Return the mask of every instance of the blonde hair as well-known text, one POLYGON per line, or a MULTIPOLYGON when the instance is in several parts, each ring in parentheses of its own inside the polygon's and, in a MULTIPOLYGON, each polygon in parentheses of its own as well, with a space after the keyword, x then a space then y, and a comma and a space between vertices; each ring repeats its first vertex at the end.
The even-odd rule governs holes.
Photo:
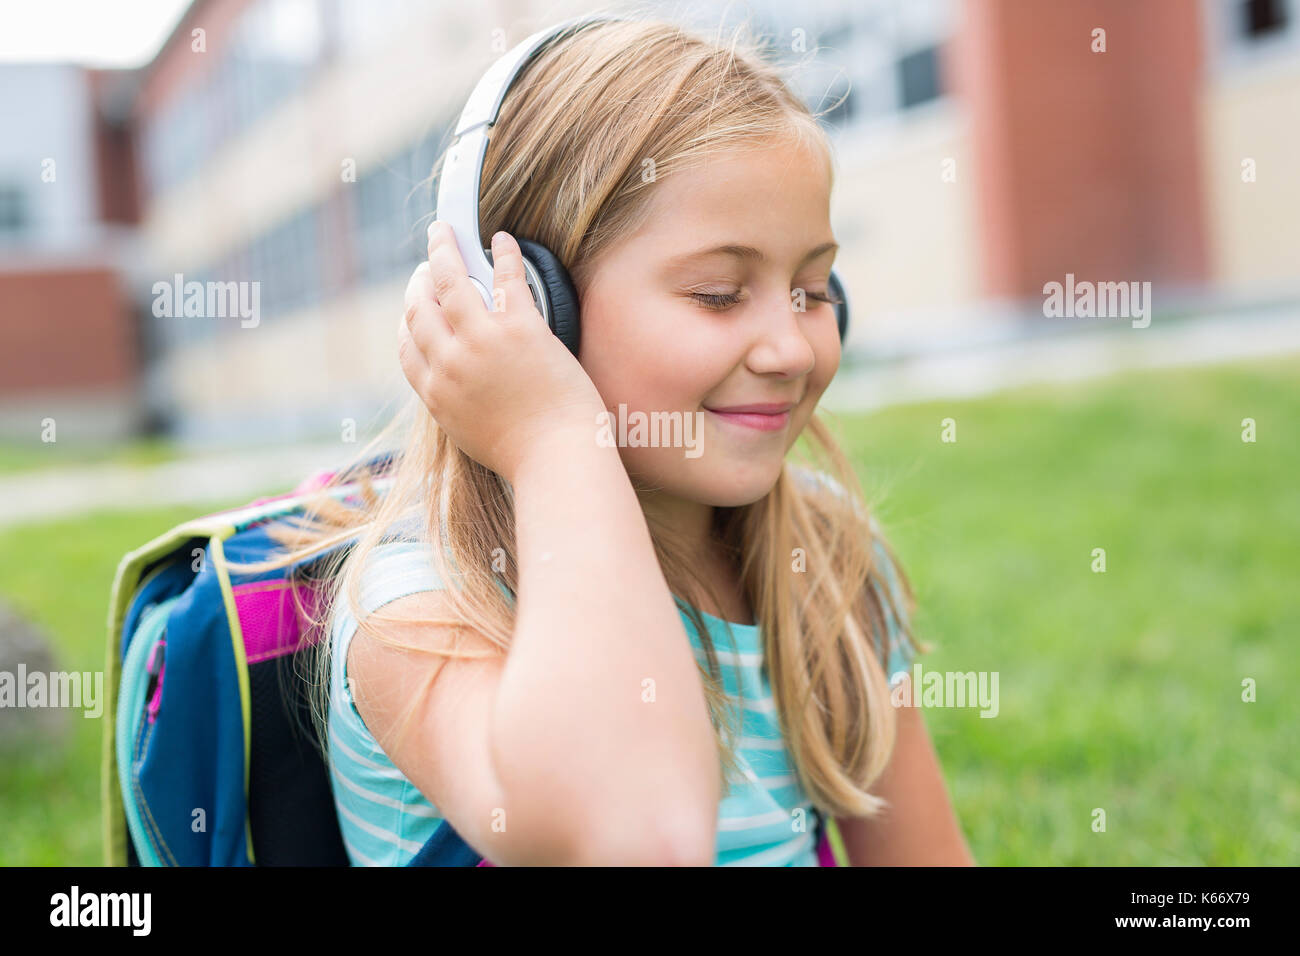
MULTIPOLYGON (((715 153, 784 141, 820 144, 830 167, 830 145, 816 118, 788 88, 752 39, 734 36, 730 46, 694 36, 674 23, 646 18, 587 26, 552 43, 525 69, 505 99, 485 157, 479 207, 481 236, 502 230, 540 242, 558 255, 582 295, 602 254, 635 229, 645 214, 652 184, 642 180, 643 157, 655 157, 655 180, 699 164, 715 153)), ((788 462, 768 495, 746 506, 715 509, 715 533, 735 565, 764 640, 764 655, 783 737, 805 793, 820 810, 843 816, 874 816, 886 803, 867 792, 891 758, 896 720, 885 671, 890 651, 886 611, 900 624, 900 640, 912 644, 907 624, 914 601, 907 577, 897 569, 899 608, 876 557, 878 542, 892 563, 893 551, 877 538, 852 467, 823 422, 814 414, 799 442, 812 438, 813 466, 841 487, 837 495, 825 481, 800 485, 788 462), (792 571, 794 549, 802 549, 808 573, 792 571)), ((312 582, 324 600, 302 611, 318 635, 312 712, 320 741, 326 741, 331 623, 340 595, 364 632, 391 646, 458 659, 471 655, 398 643, 374 624, 392 616, 359 613, 361 571, 370 553, 401 522, 415 522, 430 549, 440 579, 458 583, 447 590, 448 618, 424 622, 479 632, 505 655, 511 644, 518 577, 512 490, 506 480, 459 451, 413 393, 404 409, 315 497, 302 517, 272 527, 284 555, 242 570, 264 570, 318 556, 312 582), (396 449, 387 493, 379 495, 361 464, 379 449, 396 449), (338 499, 343 480, 360 480, 357 505, 338 499)), ((691 552, 648 516, 649 528, 666 581, 694 625, 708 662, 700 671, 718 742, 725 794, 737 774, 738 707, 723 689, 716 650, 698 610, 702 593, 717 601, 713 587, 697 578, 691 552)), ((437 671, 405 711, 403 734, 437 671)))

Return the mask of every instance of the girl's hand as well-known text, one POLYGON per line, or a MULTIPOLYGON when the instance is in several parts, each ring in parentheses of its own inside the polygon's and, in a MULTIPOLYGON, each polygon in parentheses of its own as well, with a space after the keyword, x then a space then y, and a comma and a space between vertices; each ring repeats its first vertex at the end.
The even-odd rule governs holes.
POLYGON ((521 250, 513 237, 499 232, 492 245, 494 300, 500 311, 489 311, 467 272, 449 225, 435 221, 429 228, 429 259, 417 267, 405 291, 406 310, 399 328, 399 356, 405 376, 439 424, 464 453, 512 482, 520 462, 562 434, 571 437, 586 433, 596 443, 598 413, 605 410, 601 397, 579 362, 545 323, 526 284, 521 250))

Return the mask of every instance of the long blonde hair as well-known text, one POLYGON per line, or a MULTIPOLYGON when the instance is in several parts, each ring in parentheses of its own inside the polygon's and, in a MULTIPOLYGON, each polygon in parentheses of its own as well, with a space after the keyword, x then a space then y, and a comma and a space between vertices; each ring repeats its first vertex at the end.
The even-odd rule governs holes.
MULTIPOLYGON (((515 82, 503 105, 485 157, 480 196, 480 235, 502 230, 545 244, 568 268, 581 298, 599 255, 639 226, 653 185, 643 180, 643 157, 655 158, 655 180, 697 165, 713 154, 790 138, 820 144, 830 164, 830 145, 814 114, 791 92, 754 40, 737 32, 729 45, 694 36, 677 25, 653 18, 599 23, 565 35, 539 54, 515 82)), ((914 646, 908 627, 914 597, 906 576, 896 567, 901 609, 876 558, 878 541, 855 472, 817 412, 798 442, 809 447, 809 468, 839 485, 800 482, 789 461, 770 492, 750 505, 715 510, 715 530, 755 612, 782 735, 804 791, 820 810, 843 816, 874 816, 886 803, 867 792, 891 758, 896 720, 885 670, 890 651, 886 609, 901 626, 901 639, 914 646)), ((312 581, 322 600, 301 609, 317 635, 312 710, 319 740, 326 741, 331 625, 341 595, 363 631, 388 645, 460 659, 470 655, 399 643, 375 626, 391 616, 361 613, 360 583, 367 556, 401 523, 442 546, 429 548, 440 579, 449 582, 447 618, 426 622, 479 632, 505 655, 511 644, 518 577, 512 490, 506 480, 461 452, 413 393, 403 410, 311 502, 304 516, 272 526, 283 556, 238 570, 261 571, 318 556, 312 581), (386 493, 378 493, 361 464, 380 450, 395 450, 386 493), (360 481, 356 504, 339 499, 343 480, 360 481)), ((718 742, 725 793, 737 774, 738 705, 723 689, 716 650, 697 608, 704 593, 719 607, 713 587, 697 576, 694 557, 668 530, 646 517, 668 586, 695 628, 708 661, 700 671, 718 742)), ((403 733, 436 675, 436 670, 406 711, 403 733)))

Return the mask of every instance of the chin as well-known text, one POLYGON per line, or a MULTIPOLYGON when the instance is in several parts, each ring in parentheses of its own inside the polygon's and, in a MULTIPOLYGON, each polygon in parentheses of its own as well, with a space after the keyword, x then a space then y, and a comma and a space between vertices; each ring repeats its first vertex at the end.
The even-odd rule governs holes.
POLYGON ((688 493, 694 500, 717 507, 740 507, 759 501, 770 492, 778 480, 784 460, 778 457, 771 462, 732 462, 715 460, 708 463, 701 473, 687 478, 691 489, 688 493))

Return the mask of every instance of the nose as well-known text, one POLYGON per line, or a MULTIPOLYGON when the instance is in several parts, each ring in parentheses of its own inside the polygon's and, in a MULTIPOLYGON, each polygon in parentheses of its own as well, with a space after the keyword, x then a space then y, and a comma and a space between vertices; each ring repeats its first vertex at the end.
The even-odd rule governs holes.
POLYGON ((815 353, 803 327, 807 313, 795 311, 793 299, 778 292, 771 296, 771 306, 755 312, 754 318, 761 326, 747 358, 748 368, 756 374, 777 374, 793 378, 809 373, 815 366, 815 353))

